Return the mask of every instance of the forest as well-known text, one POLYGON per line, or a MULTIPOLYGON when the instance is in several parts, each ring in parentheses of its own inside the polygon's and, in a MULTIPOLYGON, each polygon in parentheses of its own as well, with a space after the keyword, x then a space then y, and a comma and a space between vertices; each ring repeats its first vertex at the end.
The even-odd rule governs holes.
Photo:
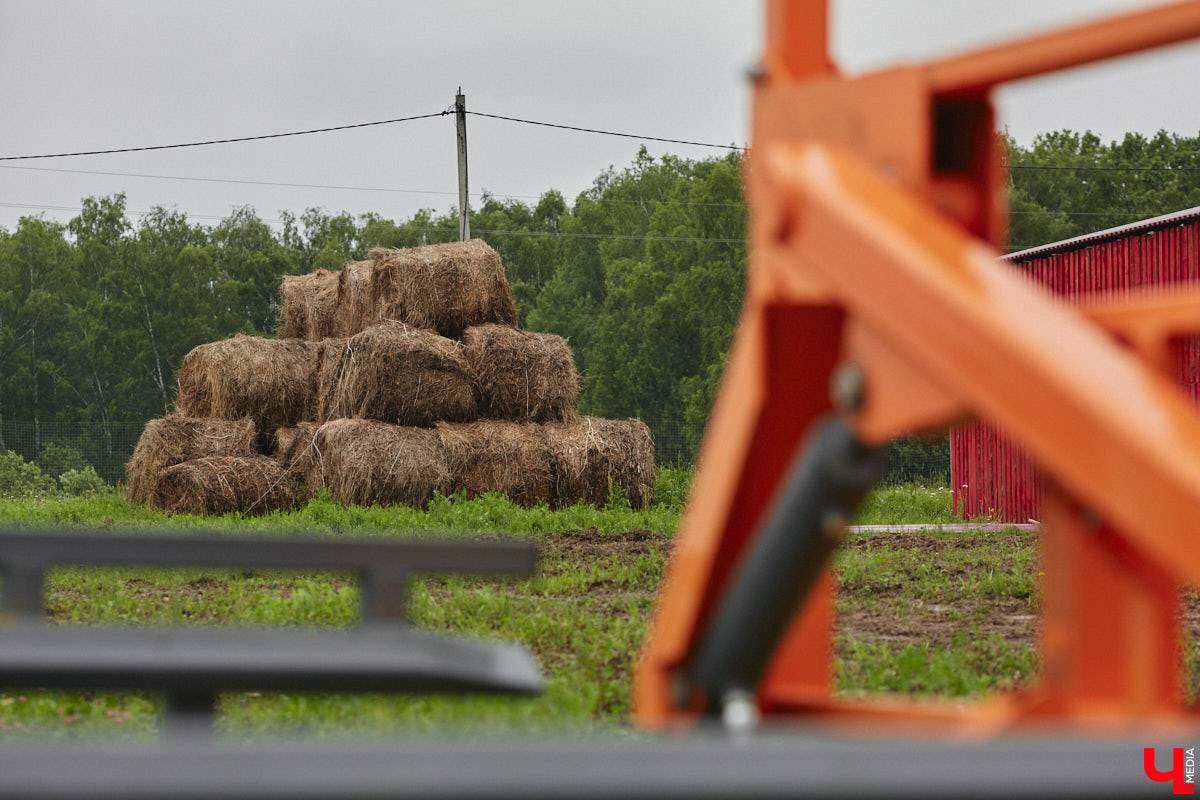
MULTIPOLYGON (((280 278, 363 258, 372 247, 403 247, 457 239, 457 210, 425 210, 401 221, 310 208, 298 216, 284 212, 282 230, 274 230, 250 207, 240 209, 216 225, 198 225, 181 212, 159 207, 135 220, 127 213, 123 194, 83 199, 81 212, 66 224, 35 216, 22 217, 14 229, 0 228, 0 451, 13 450, 53 474, 89 463, 114 481, 145 421, 172 410, 175 370, 191 347, 237 334, 274 335, 280 278)), ((501 253, 524 327, 568 337, 582 378, 581 407, 585 413, 614 418, 637 416, 648 422, 659 445, 659 463, 687 464, 693 459, 717 386, 742 301, 746 259, 746 214, 740 175, 742 154, 693 161, 670 156, 654 159, 643 149, 623 169, 609 168, 574 199, 549 189, 535 202, 486 196, 471 211, 471 231, 501 253)), ((1040 135, 1026 148, 1006 139, 1011 179, 1011 249, 1016 250, 1200 205, 1200 137, 1128 135, 1107 144, 1094 134, 1064 131, 1040 135)))

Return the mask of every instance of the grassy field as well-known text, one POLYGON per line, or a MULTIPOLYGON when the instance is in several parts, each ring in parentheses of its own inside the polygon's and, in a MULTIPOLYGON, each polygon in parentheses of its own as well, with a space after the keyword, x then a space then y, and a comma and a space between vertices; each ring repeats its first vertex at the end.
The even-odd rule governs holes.
MULTIPOLYGON (((670 553, 687 483, 686 473, 666 472, 654 507, 636 513, 616 499, 605 508, 519 509, 501 497, 435 501, 427 511, 399 508, 349 508, 321 498, 289 513, 257 517, 167 517, 108 493, 86 498, 0 501, 0 524, 10 527, 100 527, 112 530, 215 531, 277 535, 298 531, 381 537, 510 535, 539 541, 542 554, 537 578, 505 581, 428 575, 412 583, 409 612, 419 627, 520 643, 533 650, 547 677, 546 692, 534 699, 265 694, 230 694, 222 697, 218 725, 229 736, 301 732, 327 737, 435 731, 472 733, 629 731, 630 678, 670 553)), ((951 522, 949 490, 910 486, 873 492, 860 514, 859 523, 932 523, 933 529, 916 534, 852 533, 837 560, 839 582, 836 672, 842 690, 968 695, 1019 685, 1033 675, 1034 534, 1011 531, 981 536, 940 532, 935 525, 951 522)), ((350 626, 356 621, 359 589, 347 575, 232 571, 64 568, 49 576, 46 611, 55 624, 147 624, 350 626)), ((136 738, 152 735, 158 723, 156 698, 133 694, 33 692, 0 694, 0 735, 66 737, 84 734, 136 738)))

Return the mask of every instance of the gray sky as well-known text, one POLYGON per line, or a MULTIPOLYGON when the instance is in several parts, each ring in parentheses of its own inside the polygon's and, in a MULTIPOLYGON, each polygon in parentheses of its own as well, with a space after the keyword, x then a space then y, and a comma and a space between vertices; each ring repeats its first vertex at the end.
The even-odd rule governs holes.
MULTIPOLYGON (((568 0, 393 2, 77 2, 0 0, 0 156, 140 146, 284 132, 437 112, 450 106, 461 84, 470 110, 578 126, 723 144, 746 142, 749 94, 745 76, 761 50, 761 4, 726 0, 572 2, 568 0)), ((403 218, 424 206, 446 211, 456 202, 455 138, 452 116, 351 131, 177 150, 12 162, 0 165, 0 225, 11 228, 24 213, 69 220, 83 197, 125 191, 133 213, 164 204, 205 223, 250 204, 267 220, 311 206, 403 218), (359 191, 227 183, 222 180, 362 187, 393 191, 359 191), (133 174, 209 179, 202 181, 137 177, 133 174), (123 173, 128 175, 94 175, 49 170, 123 173)), ((1006 88, 997 97, 1003 123, 1025 144, 1040 130, 1091 129, 1111 140, 1128 130, 1200 133, 1200 45, 1186 45, 1006 88)), ((834 0, 832 50, 850 74, 933 56, 1144 3, 1131 0, 834 0)), ((627 166, 639 146, 637 141, 468 117, 471 189, 527 199, 555 187, 571 199, 609 165, 627 166)), ((649 143, 650 152, 705 158, 721 150, 649 143)))

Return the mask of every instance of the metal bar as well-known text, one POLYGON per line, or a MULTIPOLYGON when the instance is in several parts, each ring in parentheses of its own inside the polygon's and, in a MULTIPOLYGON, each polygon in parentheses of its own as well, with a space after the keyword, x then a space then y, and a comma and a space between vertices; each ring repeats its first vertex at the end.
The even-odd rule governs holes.
POLYGON ((827 52, 828 9, 826 0, 772 0, 767 4, 766 49, 763 65, 770 79, 791 80, 818 75, 833 70, 827 52))
POLYGON ((190 689, 176 689, 165 694, 163 727, 169 736, 202 736, 213 734, 217 696, 214 692, 190 689))
POLYGON ((455 571, 486 574, 531 575, 536 567, 536 546, 529 542, 464 540, 392 540, 353 538, 277 537, 239 537, 210 534, 187 535, 115 534, 92 530, 39 532, 0 530, 0 560, 19 552, 18 566, 25 563, 87 565, 145 565, 215 567, 271 567, 333 570, 378 569, 384 571, 455 571))
POLYGON ((413 572, 454 572, 478 574, 532 575, 536 568, 536 545, 520 542, 440 541, 386 541, 357 539, 275 538, 254 538, 207 535, 182 536, 162 535, 116 535, 100 532, 54 532, 0 531, 0 609, 25 615, 40 615, 43 571, 51 565, 141 565, 231 568, 274 568, 344 570, 362 574, 364 582, 364 618, 402 619, 406 579, 413 572))
POLYGON ((755 692, 781 637, 823 570, 861 499, 883 472, 885 464, 884 450, 864 448, 840 420, 824 421, 798 449, 788 478, 782 482, 760 532, 756 535, 686 665, 685 672, 702 694, 702 701, 712 710, 719 710, 731 693, 748 694, 755 692))
POLYGON ((1151 10, 1123 15, 929 63, 925 68, 933 93, 940 95, 979 93, 1000 84, 1188 40, 1200 36, 1200 2, 1181 2, 1151 10))
POLYGON ((1142 771, 1142 748, 1155 747, 1161 763, 1168 763, 1171 747, 1196 740, 1195 732, 1171 740, 1159 735, 1077 740, 1048 735, 974 743, 923 742, 915 737, 890 741, 822 737, 803 729, 788 734, 776 733, 731 746, 725 737, 699 736, 687 740, 640 737, 620 740, 484 742, 444 741, 394 741, 353 746, 342 743, 273 743, 256 746, 199 739, 170 740, 148 747, 61 745, 6 745, 0 748, 0 767, 5 795, 35 800, 54 798, 146 800, 169 797, 181 800, 221 800, 225 798, 453 798, 547 800, 562 798, 685 799, 727 797, 750 798, 995 798, 1158 798, 1170 795, 1170 785, 1150 781, 1142 771))

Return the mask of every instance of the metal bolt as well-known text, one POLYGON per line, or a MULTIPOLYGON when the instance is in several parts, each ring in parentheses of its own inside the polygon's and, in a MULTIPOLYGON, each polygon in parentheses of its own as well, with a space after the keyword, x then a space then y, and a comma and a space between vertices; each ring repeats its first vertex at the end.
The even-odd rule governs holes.
POLYGON ((760 714, 753 693, 739 689, 726 691, 722 699, 722 723, 730 734, 739 739, 748 736, 758 725, 760 721, 760 714))

